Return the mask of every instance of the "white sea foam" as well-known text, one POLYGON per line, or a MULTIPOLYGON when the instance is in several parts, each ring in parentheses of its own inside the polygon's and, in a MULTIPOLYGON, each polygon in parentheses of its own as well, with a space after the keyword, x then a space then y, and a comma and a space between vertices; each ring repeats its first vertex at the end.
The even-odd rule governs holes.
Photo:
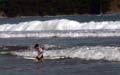
POLYGON ((4 24, 0 25, 0 38, 5 38, 26 37, 55 37, 53 36, 60 37, 87 37, 91 36, 95 37, 98 36, 99 38, 99 36, 103 37, 112 36, 120 36, 120 30, 119 32, 120 26, 120 21, 107 21, 97 22, 93 21, 89 22, 78 22, 73 20, 63 19, 54 19, 56 20, 40 21, 35 21, 25 22, 21 22, 17 24, 4 24), (106 31, 109 30, 111 31, 106 31))
POLYGON ((35 21, 25 22, 21 22, 17 24, 4 24, 0 25, 0 31, 33 31, 48 30, 77 30, 92 29, 99 29, 97 30, 102 29, 120 29, 120 21, 107 21, 97 22, 93 21, 89 22, 80 22, 72 20, 64 19, 54 19, 56 20, 41 21, 35 21))
MULTIPOLYGON (((58 58, 56 59, 63 58, 78 58, 88 60, 101 60, 116 61, 120 61, 120 47, 112 47, 108 46, 104 47, 100 46, 92 47, 83 46, 85 47, 76 47, 69 49, 54 50, 45 51, 44 54, 45 58, 48 59, 54 59, 58 58)), ((34 57, 38 54, 34 51, 25 51, 21 52, 12 52, 13 56, 14 55, 25 57, 34 57)))
POLYGON ((27 31, 23 32, 25 31, 21 32, 23 31, 19 32, 16 31, 12 32, 8 32, 10 31, 4 32, 0 32, 0 38, 10 38, 25 37, 25 38, 28 37, 35 37, 39 38, 46 37, 103 37, 116 36, 120 36, 120 31, 118 30, 114 31, 110 30, 112 31, 106 31, 108 30, 104 31, 100 30, 102 31, 92 30, 93 31, 87 30, 85 30, 87 31, 37 31, 25 32, 27 31))

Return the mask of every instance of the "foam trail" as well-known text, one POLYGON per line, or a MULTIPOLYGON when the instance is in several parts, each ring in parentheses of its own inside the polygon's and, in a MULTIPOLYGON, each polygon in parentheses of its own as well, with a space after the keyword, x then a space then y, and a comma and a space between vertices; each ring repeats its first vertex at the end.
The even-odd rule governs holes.
POLYGON ((82 31, 84 30, 80 31, 38 31, 24 32, 25 31, 17 32, 18 31, 10 32, 6 31, 8 32, 0 32, 0 38, 13 38, 22 37, 26 38, 31 37, 35 37, 39 38, 46 37, 103 37, 116 36, 120 36, 120 31, 118 30, 113 31, 111 30, 108 31, 106 30, 107 31, 101 30, 102 31, 92 30, 93 31, 89 30, 82 31))
MULTIPOLYGON (((78 58, 86 60, 101 60, 116 61, 120 61, 120 47, 108 47, 110 46, 103 47, 99 46, 93 47, 89 47, 86 46, 82 47, 74 47, 70 49, 53 50, 49 50, 44 52, 44 55, 46 59, 52 59, 67 58, 78 58)), ((25 51, 21 52, 12 52, 13 56, 14 55, 25 57, 34 57, 38 54, 34 51, 25 51)))

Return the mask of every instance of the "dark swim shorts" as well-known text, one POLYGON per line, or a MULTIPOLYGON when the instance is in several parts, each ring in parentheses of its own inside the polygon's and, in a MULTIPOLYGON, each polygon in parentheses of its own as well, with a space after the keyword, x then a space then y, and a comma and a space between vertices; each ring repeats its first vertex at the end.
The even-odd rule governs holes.
POLYGON ((39 60, 43 58, 43 54, 41 57, 37 56, 36 59, 39 60))

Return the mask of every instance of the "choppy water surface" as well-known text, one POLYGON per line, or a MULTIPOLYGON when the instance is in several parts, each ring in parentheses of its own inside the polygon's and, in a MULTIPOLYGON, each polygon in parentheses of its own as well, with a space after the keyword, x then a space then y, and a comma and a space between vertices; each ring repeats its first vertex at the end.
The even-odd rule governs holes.
POLYGON ((115 15, 111 15, 83 16, 76 16, 48 17, 40 18, 42 17, 37 17, 22 19, 0 19, 1 23, 0 28, 0 58, 1 56, 0 63, 0 74, 5 75, 19 75, 23 74, 28 75, 59 75, 108 75, 118 75, 120 74, 119 69, 120 71, 120 21, 119 14, 115 15), (26 57, 33 58, 37 55, 37 54, 33 48, 34 43, 39 43, 41 47, 45 50, 44 53, 45 62, 43 63, 36 63, 32 60, 25 59, 26 57))

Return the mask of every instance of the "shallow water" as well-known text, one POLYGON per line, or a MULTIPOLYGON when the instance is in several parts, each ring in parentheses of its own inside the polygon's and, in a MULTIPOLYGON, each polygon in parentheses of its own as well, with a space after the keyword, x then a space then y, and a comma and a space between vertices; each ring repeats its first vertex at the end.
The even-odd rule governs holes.
POLYGON ((1 24, 0 39, 0 74, 3 75, 120 75, 120 33, 120 24, 120 17, 119 13, 118 15, 96 15, 91 16, 87 15, 79 16, 69 16, 47 17, 37 17, 21 19, 0 19, 1 24), (48 59, 45 59, 44 63, 36 63, 32 60, 24 59, 24 57, 28 57, 26 56, 32 57, 36 56, 34 51, 32 47, 35 43, 39 43, 41 47, 45 50, 44 55, 45 58, 48 57, 48 59), (61 57, 65 57, 62 60, 61 57))
POLYGON ((27 60, 19 58, 21 57, 17 57, 6 55, 0 55, 1 59, 0 60, 0 74, 3 75, 24 75, 22 74, 27 75, 89 75, 87 74, 92 75, 118 75, 120 74, 119 69, 120 71, 120 63, 118 62, 111 62, 100 60, 102 61, 88 61, 77 59, 66 59, 50 60, 45 60, 44 63, 37 63, 32 60, 27 60))
POLYGON ((114 37, 114 36, 112 37, 77 37, 73 38, 67 37, 58 37, 44 38, 1 38, 0 41, 0 45, 1 45, 7 46, 6 45, 10 46, 8 45, 13 46, 31 46, 35 44, 35 43, 39 43, 41 45, 54 45, 64 47, 68 47, 72 46, 70 47, 81 46, 119 46, 120 41, 119 37, 120 39, 119 35, 118 37, 114 37))

